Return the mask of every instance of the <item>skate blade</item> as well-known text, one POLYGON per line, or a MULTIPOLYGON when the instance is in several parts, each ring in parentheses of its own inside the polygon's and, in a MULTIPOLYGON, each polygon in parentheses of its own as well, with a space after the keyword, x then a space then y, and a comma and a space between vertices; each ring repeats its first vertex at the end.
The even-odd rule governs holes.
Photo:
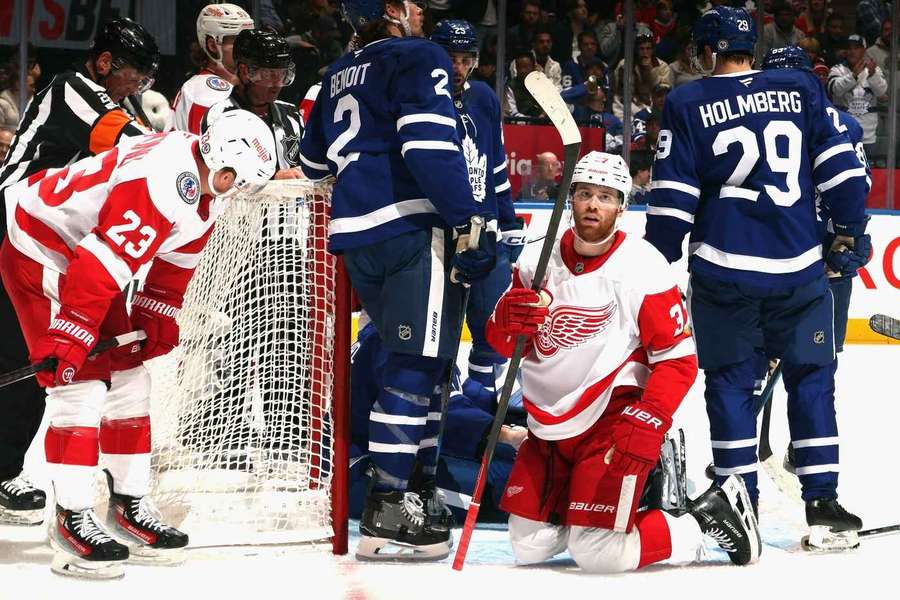
POLYGON ((125 573, 121 561, 84 561, 71 556, 67 556, 56 554, 51 564, 51 571, 59 575, 87 579, 102 580, 121 579, 125 573))
POLYGON ((0 509, 0 524, 7 525, 14 525, 29 526, 42 524, 44 520, 45 508, 31 510, 16 510, 0 509))
POLYGON ((127 561, 130 564, 153 566, 171 567, 181 565, 185 563, 187 557, 183 549, 158 549, 145 546, 129 545, 129 557, 127 561))
POLYGON ((404 562, 427 561, 439 561, 449 556, 450 548, 449 542, 443 542, 429 545, 415 546, 399 543, 389 538, 381 538, 366 536, 362 536, 355 554, 357 560, 366 561, 393 561, 404 562))
POLYGON ((747 564, 752 564, 758 561, 761 553, 761 539, 756 519, 745 483, 740 476, 732 475, 722 484, 721 488, 728 498, 730 503, 737 508, 749 538, 753 541, 751 548, 751 558, 747 564))
POLYGON ((801 545, 804 550, 815 553, 824 553, 839 552, 855 549, 859 547, 859 539, 857 530, 852 531, 832 532, 830 527, 826 526, 812 526, 810 529, 810 534, 802 538, 801 545))

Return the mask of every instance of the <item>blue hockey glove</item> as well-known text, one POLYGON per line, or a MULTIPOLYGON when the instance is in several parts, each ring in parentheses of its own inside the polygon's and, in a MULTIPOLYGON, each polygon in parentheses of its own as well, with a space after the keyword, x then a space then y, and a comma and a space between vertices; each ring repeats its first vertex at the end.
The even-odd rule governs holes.
POLYGON ((509 255, 510 263, 515 263, 523 250, 526 240, 526 226, 523 217, 518 217, 513 221, 508 223, 504 223, 500 226, 502 237, 501 241, 507 248, 509 255))
POLYGON ((857 271, 868 263, 872 253, 871 237, 864 233, 868 218, 861 226, 849 227, 833 224, 835 234, 827 234, 825 243, 830 248, 825 257, 827 269, 830 278, 845 277, 852 277, 856 275, 857 271))
POLYGON ((469 223, 455 227, 455 236, 457 240, 457 249, 452 261, 451 281, 467 285, 485 278, 493 269, 496 263, 496 233, 482 229, 486 220, 484 216, 478 215, 472 217, 469 223), (470 241, 470 237, 477 237, 477 246, 470 241))

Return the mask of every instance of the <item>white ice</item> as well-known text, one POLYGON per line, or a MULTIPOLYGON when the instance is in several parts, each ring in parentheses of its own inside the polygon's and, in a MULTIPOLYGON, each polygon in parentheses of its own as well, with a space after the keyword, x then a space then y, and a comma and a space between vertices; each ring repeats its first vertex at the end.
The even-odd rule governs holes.
MULTIPOLYGON (((864 539, 859 550, 816 556, 800 550, 799 541, 805 530, 802 504, 779 491, 761 469, 761 528, 764 546, 759 564, 734 568, 723 553, 713 549, 711 562, 689 567, 652 566, 638 572, 615 576, 582 575, 566 555, 539 567, 515 568, 504 529, 495 527, 476 530, 463 572, 452 571, 449 560, 429 565, 359 563, 351 556, 356 541, 351 537, 351 555, 340 557, 304 546, 281 546, 195 549, 188 552, 188 561, 180 567, 127 566, 125 578, 114 582, 81 581, 52 575, 43 527, 0 527, 0 600, 103 597, 130 600, 141 598, 260 599, 267 598, 387 600, 452 598, 462 600, 486 598, 558 600, 652 598, 695 598, 776 600, 792 594, 807 599, 858 597, 897 598, 900 594, 900 534, 864 539)), ((837 407, 841 441, 840 499, 844 506, 862 517, 866 528, 900 523, 896 441, 900 410, 900 396, 893 368, 900 366, 900 346, 848 346, 840 360, 837 407)), ((675 423, 686 430, 689 479, 694 494, 707 487, 702 471, 711 459, 701 377, 679 411, 675 423)), ((783 453, 788 439, 783 388, 774 397, 772 444, 777 455, 783 453)), ((48 485, 40 460, 43 438, 39 436, 28 457, 28 470, 38 485, 48 485)))

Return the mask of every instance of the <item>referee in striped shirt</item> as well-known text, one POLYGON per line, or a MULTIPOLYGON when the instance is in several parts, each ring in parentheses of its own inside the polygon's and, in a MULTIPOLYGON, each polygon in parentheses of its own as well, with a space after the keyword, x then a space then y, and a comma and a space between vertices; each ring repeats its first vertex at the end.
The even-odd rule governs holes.
MULTIPOLYGON (((128 96, 139 94, 151 86, 160 59, 156 41, 142 26, 124 17, 105 22, 93 41, 85 62, 55 76, 51 83, 32 98, 23 115, 0 172, 0 241, 7 232, 4 190, 14 183, 49 168, 63 167, 85 156, 101 153, 115 146, 121 137, 150 133, 118 104, 128 96)), ((42 521, 46 495, 21 475, 25 454, 40 425, 45 405, 45 394, 33 378, 0 390, 0 523, 36 524, 42 521)), ((0 324, 5 338, 0 348, 0 374, 29 364, 29 355, 15 313, 7 295, 0 284, 0 324)))

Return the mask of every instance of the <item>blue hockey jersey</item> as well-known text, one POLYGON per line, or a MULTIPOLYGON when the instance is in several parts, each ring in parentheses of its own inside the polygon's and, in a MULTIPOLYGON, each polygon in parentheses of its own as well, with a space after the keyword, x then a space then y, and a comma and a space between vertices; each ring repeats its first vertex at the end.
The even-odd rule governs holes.
POLYGON ((468 167, 469 181, 475 201, 482 203, 482 211, 495 215, 499 223, 506 224, 515 220, 515 212, 513 207, 502 134, 502 113, 497 97, 488 85, 479 81, 465 82, 461 96, 453 101, 457 110, 457 131, 461 141, 462 152, 468 167))
MULTIPOLYGON (((871 170, 865 152, 863 141, 864 132, 860 124, 853 116, 846 112, 835 107, 830 107, 825 109, 835 123, 835 126, 839 132, 847 134, 856 153, 858 161, 866 168, 866 196, 871 187, 871 170)), ((830 226, 830 212, 827 206, 819 204, 819 216, 823 226, 823 231, 829 230, 833 233, 830 226)))
POLYGON ((448 55, 441 47, 427 40, 412 37, 381 39, 330 64, 300 142, 301 169, 309 179, 336 178, 332 193, 331 221, 329 227, 329 249, 334 252, 372 244, 413 230, 462 224, 482 210, 472 197, 467 170, 456 129, 456 116, 449 87, 452 68, 448 55))
POLYGON ((846 133, 838 131, 820 82, 810 73, 790 68, 711 77, 681 85, 666 98, 647 213, 646 238, 672 262, 680 257, 683 236, 690 231, 689 270, 722 280, 778 288, 800 285, 822 276, 824 271, 820 232, 816 215, 816 190, 834 222, 849 226, 860 225, 865 217, 866 173, 846 133))

